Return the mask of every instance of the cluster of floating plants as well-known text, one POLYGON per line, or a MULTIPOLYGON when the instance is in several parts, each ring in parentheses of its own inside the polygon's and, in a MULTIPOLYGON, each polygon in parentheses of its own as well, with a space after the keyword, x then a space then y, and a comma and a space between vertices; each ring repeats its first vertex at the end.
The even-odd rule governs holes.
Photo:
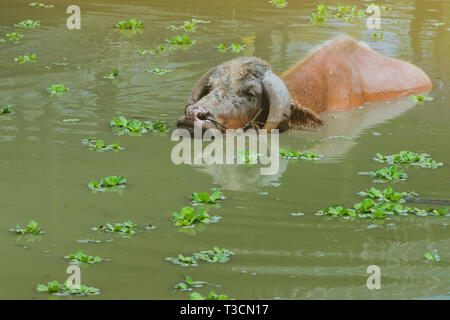
POLYGON ((115 28, 122 29, 142 29, 143 27, 143 22, 135 19, 131 19, 127 21, 123 20, 122 20, 115 24, 114 25, 115 28))
POLYGON ((117 191, 121 189, 126 187, 126 178, 122 175, 118 176, 111 176, 102 178, 101 182, 93 181, 88 184, 88 188, 92 190, 98 192, 98 191, 102 192, 107 191, 117 191))
POLYGON ((42 292, 47 292, 51 294, 66 295, 78 295, 82 296, 89 295, 96 295, 100 293, 100 290, 97 288, 91 287, 84 285, 77 286, 72 284, 72 283, 67 281, 63 283, 59 283, 58 279, 50 282, 46 285, 40 283, 37 287, 37 291, 42 292))
POLYGON ((238 150, 237 155, 237 157, 238 163, 242 163, 251 166, 257 163, 258 157, 259 159, 259 154, 255 152, 251 151, 248 151, 244 149, 240 150, 238 150))
POLYGON ((108 223, 104 225, 100 225, 96 227, 93 228, 94 231, 102 231, 112 233, 118 233, 124 235, 131 235, 135 234, 137 229, 137 225, 131 221, 125 221, 127 222, 119 223, 113 223, 115 224, 108 223))
POLYGON ((98 256, 92 256, 85 254, 82 250, 78 250, 76 253, 72 253, 65 256, 64 257, 65 259, 69 259, 72 264, 79 264, 83 263, 90 264, 98 263, 102 261, 104 261, 104 259, 98 256))
POLYGON ((18 224, 13 228, 12 228, 9 230, 16 233, 17 234, 27 235, 26 234, 38 235, 43 233, 42 227, 35 221, 33 220, 31 220, 26 226, 22 227, 18 224))
POLYGON ((117 151, 124 150, 124 148, 120 146, 118 142, 114 142, 110 145, 106 145, 103 140, 97 140, 90 138, 86 138, 88 139, 83 139, 82 142, 83 144, 87 144, 91 150, 99 151, 99 152, 111 150, 112 151, 117 151))
POLYGON ((193 253, 192 256, 185 257, 180 254, 175 258, 171 257, 167 257, 166 260, 171 262, 174 264, 182 266, 198 266, 199 261, 200 262, 217 263, 221 263, 229 261, 231 255, 236 255, 233 251, 226 249, 220 249, 219 247, 215 247, 211 250, 206 250, 198 252, 193 253))
POLYGON ((283 8, 287 7, 288 3, 287 1, 283 0, 269 0, 269 3, 273 6, 277 8, 283 8))
POLYGON ((414 192, 395 192, 391 186, 388 186, 386 189, 382 190, 377 189, 373 187, 367 190, 357 193, 357 195, 364 197, 373 199, 380 202, 394 202, 403 203, 407 200, 404 199, 410 199, 414 198, 418 196, 418 194, 414 192))
POLYGON ((200 223, 205 224, 214 223, 219 221, 221 217, 217 216, 210 216, 207 212, 203 207, 198 208, 197 213, 194 208, 190 206, 188 206, 181 209, 180 212, 174 212, 172 216, 175 226, 190 227, 194 226, 196 224, 200 223))
POLYGON ((10 32, 12 33, 7 33, 6 35, 10 41, 17 41, 15 42, 19 41, 24 38, 24 35, 20 33, 14 32, 10 32))
POLYGON ((16 58, 14 58, 14 61, 22 63, 35 62, 36 60, 36 55, 34 54, 30 55, 28 55, 20 56, 16 58))
POLYGON ((375 32, 372 35, 373 39, 378 40, 378 39, 381 40, 384 38, 384 33, 382 32, 379 33, 375 32))
MULTIPOLYGON (((336 6, 328 6, 323 4, 319 4, 311 15, 310 18, 311 22, 323 22, 329 19, 333 19, 334 18, 338 19, 342 19, 346 21, 350 21, 354 18, 367 16, 364 10, 352 5, 346 6, 339 4, 336 6)), ((391 9, 383 5, 377 5, 373 3, 369 4, 367 9, 371 8, 373 13, 373 7, 378 6, 381 10, 388 11, 391 9)))
POLYGON ((438 162, 431 158, 431 155, 424 153, 416 153, 406 150, 392 155, 384 155, 377 153, 374 159, 375 161, 390 164, 405 164, 409 165, 418 166, 422 168, 426 168, 435 169, 443 165, 443 162, 438 162))
POLYGON ((213 291, 209 291, 211 292, 206 297, 197 292, 194 292, 190 294, 190 300, 230 300, 227 295, 223 294, 217 294, 213 291))
POLYGON ((220 44, 216 46, 217 49, 222 52, 226 52, 228 50, 234 53, 239 53, 244 50, 246 46, 245 44, 243 45, 235 43, 233 43, 228 46, 225 44, 220 44))
POLYGON ((439 255, 435 252, 426 252, 424 255, 424 256, 426 260, 426 261, 433 262, 439 261, 441 260, 439 255))
POLYGON ((162 121, 153 122, 149 121, 142 121, 135 119, 129 120, 122 116, 120 116, 116 119, 111 120, 110 125, 113 128, 119 133, 122 134, 126 133, 133 134, 145 134, 150 131, 154 133, 162 133, 166 132, 166 127, 162 121))
POLYGON ((29 4, 29 6, 35 7, 38 8, 54 8, 54 5, 52 4, 47 5, 43 3, 37 2, 34 2, 29 4))
POLYGON ((50 95, 51 96, 56 95, 60 95, 63 93, 70 91, 70 89, 65 87, 65 85, 63 84, 53 84, 55 85, 51 85, 48 89, 47 87, 47 91, 50 95))
POLYGON ((146 69, 145 72, 147 72, 151 73, 155 75, 161 75, 174 71, 170 69, 162 69, 158 68, 154 68, 152 69, 146 69))
POLYGON ((175 289, 182 291, 192 291, 194 287, 195 288, 199 288, 205 285, 210 284, 206 281, 193 281, 191 277, 187 276, 186 276, 184 281, 179 283, 175 285, 175 289))
POLYGON ((184 21, 184 24, 180 26, 172 25, 171 25, 166 29, 173 30, 183 30, 186 32, 195 32, 196 28, 196 24, 201 23, 210 23, 210 21, 207 21, 193 18, 189 21, 184 21))
POLYGON ((294 159, 313 160, 318 160, 324 157, 323 156, 323 155, 314 153, 309 151, 300 152, 293 150, 288 151, 284 149, 280 149, 279 152, 282 157, 289 159, 294 159))
POLYGON ((16 27, 28 29, 29 28, 33 28, 40 27, 40 21, 26 20, 25 20, 13 25, 16 27))
POLYGON ((390 181, 394 181, 405 180, 409 177, 408 176, 403 170, 399 169, 397 165, 392 165, 394 166, 386 167, 382 168, 375 171, 372 171, 368 172, 369 175, 376 178, 380 179, 381 180, 376 180, 381 182, 390 181))

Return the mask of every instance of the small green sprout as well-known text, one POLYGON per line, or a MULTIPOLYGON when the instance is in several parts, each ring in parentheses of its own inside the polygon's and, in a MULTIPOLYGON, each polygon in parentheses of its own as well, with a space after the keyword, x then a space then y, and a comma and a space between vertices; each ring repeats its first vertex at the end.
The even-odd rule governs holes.
POLYGON ((145 70, 145 72, 149 72, 155 75, 162 75, 169 72, 170 72, 174 71, 170 69, 164 69, 156 68, 152 68, 154 69, 149 69, 145 70))
POLYGON ((70 90, 70 89, 65 87, 65 85, 63 84, 54 84, 56 85, 51 85, 48 89, 47 87, 47 91, 50 95, 51 96, 55 95, 59 95, 65 92, 71 91, 70 90))
POLYGON ((46 285, 40 284, 37 286, 37 291, 42 292, 47 292, 51 294, 72 295, 77 295, 81 296, 90 295, 96 295, 100 293, 100 290, 97 288, 91 287, 84 285, 77 286, 72 283, 67 281, 61 284, 57 280, 53 280, 55 281, 50 282, 46 285))
POLYGON ((34 54, 30 55, 28 55, 20 56, 16 58, 14 58, 14 61, 22 63, 35 62, 36 60, 36 55, 34 54))
POLYGON ((54 5, 50 4, 51 5, 47 5, 43 3, 38 2, 34 2, 29 4, 29 6, 35 7, 38 8, 54 8, 54 5))
POLYGON ((107 191, 117 191, 121 188, 125 188, 126 187, 126 183, 127 181, 125 177, 121 175, 122 176, 113 176, 105 177, 99 182, 93 181, 88 184, 88 188, 93 191, 98 191, 102 192, 107 191))
POLYGON ((294 150, 288 151, 284 149, 280 149, 279 152, 282 157, 290 159, 294 159, 313 160, 319 160, 324 157, 323 156, 323 155, 314 153, 309 151, 299 152, 294 150))
POLYGON ((212 194, 206 193, 199 193, 193 192, 192 195, 193 201, 199 203, 216 203, 216 200, 220 199, 222 195, 222 192, 218 189, 216 189, 212 194))
POLYGON ((9 104, 1 108, 0 109, 0 119, 3 115, 4 116, 11 113, 12 112, 11 109, 12 106, 13 105, 9 104))
POLYGON ((283 0, 269 0, 269 3, 273 6, 277 8, 283 8, 287 7, 288 3, 287 1, 283 0))
POLYGON ((24 35, 20 33, 15 32, 11 32, 13 33, 9 33, 5 35, 9 38, 10 41, 21 41, 19 40, 23 39, 24 35))
POLYGON ((377 153, 374 159, 375 161, 390 164, 405 164, 418 166, 424 168, 428 168, 435 169, 441 166, 443 166, 443 162, 438 162, 432 159, 430 155, 425 153, 415 153, 407 150, 403 150, 396 154, 390 155, 384 155, 377 153))
POLYGON ((83 144, 87 144, 91 150, 99 151, 99 152, 112 150, 113 151, 117 151, 124 150, 124 148, 120 146, 118 142, 114 142, 110 145, 106 145, 103 140, 97 140, 90 138, 86 138, 88 139, 83 139, 82 142, 83 144))
POLYGON ((218 216, 210 216, 204 208, 200 207, 196 213, 192 206, 188 206, 181 209, 179 213, 175 211, 172 216, 174 223, 175 221, 175 226, 191 227, 198 223, 208 224, 218 222, 221 218, 218 216))
POLYGON ((440 256, 436 253, 433 252, 433 253, 426 252, 424 256, 425 257, 427 261, 433 262, 440 261, 440 256))
POLYGON ((115 28, 124 29, 142 29, 143 27, 143 22, 135 19, 131 19, 128 21, 122 20, 118 22, 118 23, 114 25, 115 28))
POLYGON ((244 45, 233 43, 232 43, 228 49, 233 53, 239 53, 245 49, 246 45, 244 43, 244 45))
POLYGON ((104 231, 110 233, 114 233, 116 232, 126 236, 127 235, 132 235, 136 233, 137 225, 131 221, 125 221, 127 222, 119 223, 113 223, 115 224, 108 223, 105 225, 100 225, 94 228, 93 229, 93 230, 97 231, 104 231))
POLYGON ((205 297, 200 294, 201 293, 195 292, 194 292, 190 294, 190 300, 230 300, 227 295, 223 294, 217 294, 213 291, 209 291, 211 292, 205 297))
POLYGON ((417 95, 410 95, 409 99, 415 102, 422 103, 426 101, 432 101, 433 99, 433 97, 432 97, 421 95, 415 96, 417 95))
POLYGON ((74 264, 79 264, 84 263, 91 264, 98 263, 105 260, 98 256, 92 256, 85 254, 82 250, 78 250, 75 254, 70 254, 63 257, 66 259, 70 259, 70 261, 74 264))
POLYGON ((119 71, 117 68, 115 69, 111 72, 112 73, 106 74, 101 78, 106 79, 110 79, 112 80, 117 79, 118 75, 119 77, 119 71))
POLYGON ((215 48, 222 52, 226 52, 227 50, 228 49, 226 44, 220 44, 215 47, 215 48))
POLYGON ((128 120, 124 116, 119 116, 118 118, 110 121, 110 126, 114 129, 121 134, 126 133, 137 135, 148 133, 150 131, 154 133, 162 133, 166 132, 166 127, 162 121, 155 122, 147 121, 142 122, 136 119, 128 120))
POLYGON ((237 154, 238 164, 244 164, 244 163, 249 166, 251 166, 257 163, 258 157, 259 159, 260 154, 257 153, 252 151, 248 151, 244 149, 240 150, 238 150, 237 154))
POLYGON ((23 28, 33 28, 40 27, 40 21, 26 20, 25 20, 13 25, 16 27, 23 28))
POLYGON ((14 227, 16 228, 11 228, 10 231, 14 232, 17 234, 23 234, 21 235, 30 234, 36 235, 44 233, 43 232, 41 226, 39 226, 39 224, 33 220, 32 220, 23 228, 19 226, 21 225, 18 224, 14 227))
POLYGON ((384 37, 384 36, 383 32, 377 33, 378 32, 374 32, 372 35, 374 39, 378 39, 382 40, 384 37))

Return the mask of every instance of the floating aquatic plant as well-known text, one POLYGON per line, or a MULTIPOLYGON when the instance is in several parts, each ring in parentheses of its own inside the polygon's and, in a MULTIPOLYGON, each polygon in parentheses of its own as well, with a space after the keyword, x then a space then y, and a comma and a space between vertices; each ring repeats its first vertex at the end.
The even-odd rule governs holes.
POLYGON ((53 280, 55 281, 50 282, 46 285, 40 284, 37 286, 37 291, 42 292, 47 292, 51 294, 68 295, 77 295, 81 296, 88 295, 96 295, 100 293, 100 291, 98 288, 90 287, 85 285, 75 286, 71 282, 67 281, 61 284, 57 280, 53 280))
POLYGON ((33 220, 31 220, 26 226, 22 228, 18 223, 15 227, 16 228, 11 228, 10 231, 14 232, 17 234, 23 234, 21 235, 30 234, 37 235, 43 233, 42 228, 38 223, 33 220))
POLYGON ((378 39, 382 40, 384 37, 384 36, 383 32, 381 32, 379 33, 375 32, 372 34, 373 38, 377 40, 378 39))
POLYGON ((373 199, 377 201, 386 202, 396 202, 403 203, 408 199, 414 198, 418 196, 418 194, 414 192, 395 192, 391 186, 389 186, 383 190, 379 190, 373 187, 367 190, 357 193, 359 196, 366 197, 373 199))
POLYGON ((439 261, 440 261, 440 257, 437 253, 433 252, 432 253, 428 252, 427 251, 424 255, 425 259, 428 261, 434 262, 439 261))
POLYGON ((411 95, 409 96, 410 100, 417 102, 422 103, 426 101, 432 101, 433 99, 433 97, 432 97, 421 95, 415 96, 417 95, 411 95))
POLYGON ((118 23, 114 25, 115 28, 124 29, 142 29, 143 27, 143 22, 135 19, 131 19, 128 21, 122 20, 118 22, 118 23))
POLYGON ((175 46, 186 45, 191 45, 195 43, 195 40, 191 40, 188 34, 185 34, 181 36, 180 35, 169 38, 171 39, 166 39, 166 42, 171 45, 177 45, 175 46))
POLYGON ((0 109, 0 119, 2 116, 6 116, 6 115, 11 113, 12 112, 11 109, 12 105, 10 104, 9 104, 1 108, 0 109))
POLYGON ((123 235, 132 235, 136 233, 137 225, 131 221, 125 221, 127 222, 119 223, 113 223, 115 224, 108 223, 104 225, 100 225, 94 228, 92 229, 96 231, 98 231, 97 230, 111 233, 119 233, 123 235))
POLYGON ((59 95, 65 92, 71 91, 70 90, 70 89, 65 87, 65 85, 63 84, 54 84, 56 85, 51 85, 48 89, 47 87, 47 91, 51 96, 55 95, 59 95))
POLYGON ((314 12, 311 14, 310 19, 311 22, 323 22, 329 18, 335 18, 342 19, 346 21, 349 21, 357 17, 362 17, 366 16, 365 11, 356 7, 352 5, 346 6, 339 4, 336 6, 327 6, 320 3, 316 8, 314 12))
POLYGON ((16 27, 23 28, 33 28, 40 27, 40 21, 26 20, 25 20, 13 25, 16 27))
POLYGON ((115 151, 124 150, 124 148, 120 146, 118 142, 113 142, 113 144, 107 145, 105 144, 103 140, 96 140, 91 138, 87 138, 82 140, 82 143, 85 144, 89 145, 89 148, 96 151, 109 151, 107 150, 115 151))
POLYGON ((166 131, 166 127, 162 121, 155 122, 147 121, 141 121, 136 119, 128 120, 124 116, 120 116, 116 119, 111 120, 110 125, 113 128, 117 131, 121 133, 140 134, 144 134, 150 131, 156 133, 163 133, 166 131))
POLYGON ((180 26, 171 25, 166 29, 173 30, 178 30, 182 29, 186 32, 193 32, 197 29, 196 24, 201 23, 210 23, 210 21, 207 21, 193 18, 189 21, 184 21, 184 24, 180 26))
POLYGON ((175 284, 175 289, 182 291, 190 291, 194 288, 198 288, 203 286, 204 285, 208 284, 208 282, 204 281, 193 281, 191 277, 187 276, 186 275, 184 282, 181 282, 176 285, 175 284))
POLYGON ((404 180, 408 178, 407 174, 402 170, 398 169, 397 165, 392 165, 394 166, 386 167, 376 170, 375 172, 371 171, 367 173, 370 175, 379 178, 383 180, 392 181, 404 180))
POLYGON ((145 72, 149 72, 155 75, 162 75, 169 72, 170 72, 174 71, 170 69, 164 69, 156 68, 152 68, 154 69, 149 69, 145 70, 145 72))
POLYGON ((148 50, 146 49, 139 49, 141 50, 136 50, 136 52, 144 55, 147 54, 154 54, 157 52, 153 49, 148 50))
POLYGON ((299 152, 294 150, 288 151, 284 149, 280 149, 279 152, 282 157, 290 159, 294 159, 313 160, 318 160, 324 157, 323 156, 323 155, 314 153, 309 151, 299 152))
POLYGON ((174 223, 175 221, 175 226, 179 226, 188 227, 193 226, 198 223, 208 224, 218 222, 221 218, 218 216, 210 216, 203 207, 198 208, 198 212, 195 212, 194 207, 188 206, 181 209, 180 212, 174 212, 172 216, 174 223))
POLYGON ((14 32, 10 33, 7 33, 6 35, 9 39, 11 41, 21 41, 19 40, 23 39, 24 35, 20 33, 14 32))
POLYGON ((166 260, 178 265, 185 266, 198 266, 198 263, 201 262, 217 263, 217 262, 221 263, 229 261, 231 255, 236 255, 233 251, 226 249, 220 249, 219 247, 215 247, 211 250, 207 250, 201 251, 197 253, 193 253, 192 256, 185 257, 180 254, 177 258, 167 257, 166 260))
POLYGON ((93 181, 88 184, 88 188, 92 190, 93 191, 98 191, 102 192, 107 191, 117 191, 121 188, 125 188, 126 186, 126 179, 124 176, 120 175, 121 176, 113 176, 105 177, 99 182, 93 181))
POLYGON ((86 254, 81 250, 79 250, 75 252, 77 253, 72 253, 65 256, 63 257, 66 259, 70 259, 70 261, 74 264, 79 264, 84 263, 91 264, 98 263, 105 260, 98 256, 91 256, 86 254))
POLYGON ((1 38, 0 39, 0 43, 4 43, 7 41, 5 39, 1 38))
POLYGON ((406 150, 392 155, 384 155, 377 153, 374 159, 375 161, 390 164, 405 164, 419 166, 423 168, 428 168, 435 169, 443 165, 443 162, 438 162, 432 159, 430 154, 424 153, 416 153, 406 150))
POLYGON ((259 157, 259 154, 255 152, 251 151, 248 151, 244 149, 240 150, 238 150, 237 155, 238 164, 239 163, 244 163, 250 166, 256 164, 259 157))
POLYGON ((118 78, 117 77, 119 76, 119 71, 118 69, 114 69, 111 73, 107 74, 106 74, 101 78, 105 79, 109 79, 113 80, 118 78))
POLYGON ((16 58, 14 58, 14 61, 22 63, 35 62, 36 60, 36 55, 34 54, 30 55, 28 55, 20 56, 16 58))
POLYGON ((221 198, 222 192, 218 189, 216 189, 212 194, 206 193, 199 193, 193 192, 192 195, 193 201, 199 203, 216 203, 217 200, 221 198))
POLYGON ((269 3, 273 6, 277 8, 283 8, 287 7, 288 3, 287 1, 283 0, 269 0, 269 3))
POLYGON ((195 292, 194 292, 190 294, 190 300, 230 300, 227 295, 223 294, 217 294, 213 291, 209 291, 211 292, 205 297, 200 294, 201 293, 195 292))
POLYGON ((53 4, 47 5, 43 3, 37 2, 32 2, 34 3, 30 3, 29 6, 40 8, 54 8, 54 5, 53 4))

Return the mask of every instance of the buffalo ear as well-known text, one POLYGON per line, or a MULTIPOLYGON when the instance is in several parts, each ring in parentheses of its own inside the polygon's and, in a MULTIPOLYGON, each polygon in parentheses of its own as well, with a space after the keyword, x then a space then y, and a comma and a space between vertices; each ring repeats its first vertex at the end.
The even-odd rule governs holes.
POLYGON ((263 129, 267 129, 269 131, 278 127, 280 123, 286 120, 290 117, 291 113, 291 100, 289 92, 283 81, 276 75, 271 71, 267 71, 262 79, 262 83, 263 93, 267 98, 270 104, 269 111, 266 122, 263 129))
POLYGON ((209 79, 212 74, 216 69, 216 67, 214 67, 204 74, 196 84, 193 89, 187 102, 187 106, 193 105, 194 104, 201 99, 201 98, 209 93, 209 90, 208 85, 209 79))
POLYGON ((323 124, 322 119, 313 111, 303 106, 296 101, 292 101, 290 106, 291 112, 289 120, 289 126, 296 126, 303 125, 305 126, 316 127, 323 124))

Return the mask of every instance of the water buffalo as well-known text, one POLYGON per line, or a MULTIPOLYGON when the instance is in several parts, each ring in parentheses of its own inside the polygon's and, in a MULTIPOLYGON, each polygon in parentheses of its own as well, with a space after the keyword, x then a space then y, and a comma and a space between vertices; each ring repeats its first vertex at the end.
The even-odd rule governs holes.
POLYGON ((283 131, 293 126, 317 126, 322 124, 322 119, 316 114, 324 112, 347 110, 371 102, 390 100, 398 97, 427 91, 432 88, 432 83, 424 72, 410 63, 382 55, 369 48, 366 44, 359 42, 344 34, 322 45, 306 58, 284 72, 279 76, 275 74, 268 63, 256 57, 240 57, 226 62, 206 72, 192 90, 185 109, 185 115, 178 121, 177 126, 192 131, 194 122, 201 123, 204 129, 217 128, 223 132, 227 129, 263 128, 269 130, 277 128, 283 131))

